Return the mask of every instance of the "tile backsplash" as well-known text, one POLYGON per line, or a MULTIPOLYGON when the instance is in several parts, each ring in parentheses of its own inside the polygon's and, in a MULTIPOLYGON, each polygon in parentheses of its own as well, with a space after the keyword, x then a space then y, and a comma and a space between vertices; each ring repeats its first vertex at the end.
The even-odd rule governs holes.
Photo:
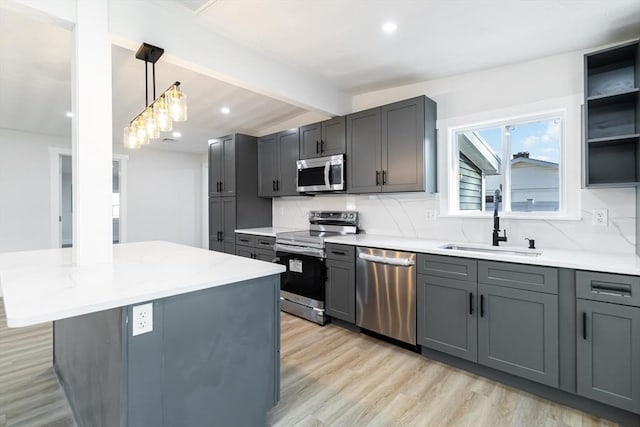
MULTIPOLYGON (((273 204, 273 225, 279 227, 308 228, 307 213, 312 210, 357 210, 360 214, 360 227, 368 234, 386 235, 421 238, 444 241, 479 243, 490 243, 493 224, 492 218, 468 218, 441 216, 439 195, 426 193, 399 193, 380 195, 324 195, 275 198, 273 204)), ((581 219, 551 220, 501 218, 501 227, 507 230, 508 245, 526 247, 526 237, 535 239, 537 248, 555 248, 602 251, 633 254, 636 250, 636 192, 631 187, 621 189, 581 190, 582 207, 581 219), (608 226, 592 225, 592 210, 608 208, 608 226)))

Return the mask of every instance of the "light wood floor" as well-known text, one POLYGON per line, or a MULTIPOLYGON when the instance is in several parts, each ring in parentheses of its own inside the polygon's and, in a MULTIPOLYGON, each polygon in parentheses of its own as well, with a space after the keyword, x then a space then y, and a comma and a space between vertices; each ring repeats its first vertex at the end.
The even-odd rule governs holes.
POLYGON ((284 313, 282 317, 281 364, 281 401, 270 413, 269 424, 280 427, 345 426, 551 426, 611 426, 615 424, 443 364, 429 360, 418 354, 330 324, 322 327, 284 313))
POLYGON ((0 427, 11 426, 45 426, 60 427, 75 426, 70 410, 52 367, 52 325, 47 324, 24 328, 7 329, 4 305, 0 297, 0 427))
MULTIPOLYGON (((331 325, 323 327, 283 313, 282 318, 281 402, 269 413, 269 425, 281 427, 341 426, 551 426, 611 426, 615 424, 591 416, 425 358, 419 355, 372 338, 331 325)), ((47 426, 58 427, 75 426, 70 410, 53 372, 51 325, 14 329, 6 329, 4 306, 0 297, 0 426, 47 426)))

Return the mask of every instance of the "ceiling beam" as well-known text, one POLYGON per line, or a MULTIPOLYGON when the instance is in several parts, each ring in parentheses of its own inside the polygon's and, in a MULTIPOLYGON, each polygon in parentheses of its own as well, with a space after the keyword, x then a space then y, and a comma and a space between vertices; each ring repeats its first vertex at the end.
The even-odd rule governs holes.
POLYGON ((143 41, 164 48, 166 60, 223 81, 291 104, 317 113, 330 116, 341 115, 351 112, 351 96, 335 87, 325 80, 308 72, 285 65, 261 53, 221 36, 212 29, 212 24, 189 10, 171 1, 156 2, 148 0, 125 1, 110 0, 110 28, 115 44, 135 50, 143 41))

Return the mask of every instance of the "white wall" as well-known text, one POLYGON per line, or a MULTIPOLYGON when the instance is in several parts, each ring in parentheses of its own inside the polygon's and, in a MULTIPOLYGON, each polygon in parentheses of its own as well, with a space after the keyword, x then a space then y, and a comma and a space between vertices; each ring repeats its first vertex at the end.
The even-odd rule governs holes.
MULTIPOLYGON (((128 167, 128 241, 164 240, 196 246, 201 246, 202 208, 202 155, 163 151, 145 148, 132 152, 116 147, 116 151, 129 155, 128 167)), ((0 252, 41 249, 50 248, 50 158, 49 147, 71 148, 71 140, 51 136, 0 129, 0 252)))
POLYGON ((202 155, 177 152, 171 152, 142 148, 138 150, 127 150, 116 148, 119 153, 128 154, 127 171, 127 242, 155 240, 163 240, 201 247, 201 227, 202 203, 201 199, 202 185, 202 155))
POLYGON ((509 244, 525 246, 524 237, 535 238, 538 247, 602 250, 614 252, 635 253, 635 189, 612 189, 584 190, 580 188, 581 166, 581 141, 580 104, 583 88, 583 52, 573 52, 552 57, 379 91, 356 95, 353 102, 354 111, 360 110, 419 95, 426 94, 438 103, 438 194, 411 193, 405 194, 351 196, 343 195, 275 199, 273 206, 273 226, 307 227, 305 213, 312 209, 356 209, 362 213, 362 227, 367 233, 425 238, 448 241, 479 242, 489 243, 491 239, 492 218, 464 218, 447 216, 448 142, 446 128, 519 114, 538 109, 549 109, 560 103, 568 106, 566 133, 567 146, 565 156, 570 167, 565 170, 565 179, 569 188, 567 205, 575 220, 502 219, 501 225, 508 230, 509 244), (591 224, 592 208, 609 208, 609 227, 598 227, 591 224), (432 211, 439 215, 434 221, 426 219, 432 211))

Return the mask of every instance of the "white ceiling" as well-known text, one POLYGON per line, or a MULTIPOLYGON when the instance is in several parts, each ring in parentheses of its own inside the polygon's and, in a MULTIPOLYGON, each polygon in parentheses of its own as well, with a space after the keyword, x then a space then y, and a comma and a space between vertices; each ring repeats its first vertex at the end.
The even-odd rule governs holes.
MULTIPOLYGON (((0 128, 4 128, 67 137, 71 136, 71 120, 64 115, 71 110, 70 61, 71 33, 53 24, 41 22, 27 16, 0 8, 0 97, 0 128)), ((161 58, 156 64, 156 87, 158 95, 176 81, 180 81, 182 89, 188 96, 188 121, 174 124, 174 129, 183 135, 176 141, 153 142, 153 148, 191 152, 205 152, 208 139, 234 132, 260 136, 263 130, 306 113, 303 109, 220 81, 169 63, 161 58), (219 111, 224 105, 232 112, 226 116, 219 111)), ((134 52, 114 45, 112 51, 113 85, 113 144, 122 144, 123 128, 145 107, 144 62, 136 59, 134 52)), ((160 138, 173 138, 170 133, 163 133, 160 138)))
MULTIPOLYGON (((330 80, 337 87, 353 93, 357 93, 442 77, 601 45, 640 36, 640 0, 335 0, 212 0, 197 10, 221 34, 291 65, 302 68, 330 80), (389 19, 398 24, 398 31, 391 35, 382 33, 381 24, 389 19)), ((175 0, 184 4, 187 0, 175 0)))
MULTIPOLYGON (((335 87, 353 94, 482 69, 638 37, 640 25, 640 0, 260 0, 157 0, 159 6, 179 3, 221 35, 295 69, 331 82, 335 87), (385 20, 397 21, 398 31, 391 35, 383 34, 380 28, 385 20)), ((70 121, 64 114, 70 110, 70 33, 60 27, 0 7, 0 127, 63 136, 70 136, 70 121)), ((293 125, 303 117, 305 110, 169 63, 163 57, 157 64, 157 90, 162 92, 172 81, 179 80, 189 97, 189 120, 175 127, 183 133, 179 143, 156 143, 155 148, 196 152, 205 151, 207 139, 235 131, 258 135, 293 125), (223 105, 232 108, 229 116, 222 115, 219 110, 223 105)), ((123 127, 144 107, 144 62, 135 59, 133 52, 120 47, 113 47, 113 120, 114 144, 119 144, 123 127)), ((178 59, 181 52, 170 52, 178 59)))

